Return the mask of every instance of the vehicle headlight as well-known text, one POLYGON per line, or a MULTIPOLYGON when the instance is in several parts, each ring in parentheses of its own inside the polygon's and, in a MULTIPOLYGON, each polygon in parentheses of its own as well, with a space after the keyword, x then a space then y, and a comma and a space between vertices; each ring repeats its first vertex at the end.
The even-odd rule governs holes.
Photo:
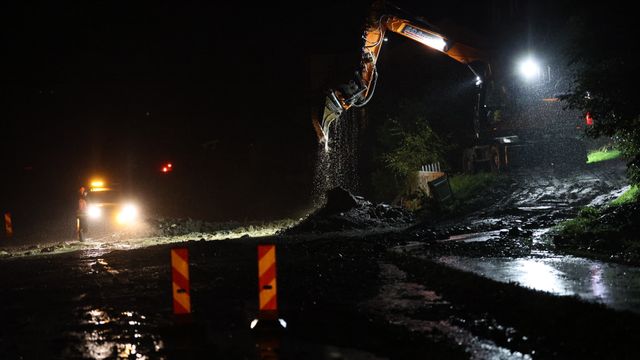
POLYGON ((137 207, 135 205, 131 204, 126 204, 118 214, 117 217, 117 221, 122 224, 125 224, 130 223, 136 220, 138 216, 139 212, 137 207))
POLYGON ((89 218, 96 219, 101 217, 102 215, 102 210, 99 206, 95 205, 89 205, 87 208, 87 214, 89 218))

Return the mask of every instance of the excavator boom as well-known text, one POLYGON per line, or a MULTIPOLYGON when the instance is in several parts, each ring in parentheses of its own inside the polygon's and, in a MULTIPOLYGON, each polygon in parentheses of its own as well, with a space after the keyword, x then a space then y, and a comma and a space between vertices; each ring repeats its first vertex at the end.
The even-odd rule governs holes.
POLYGON ((366 105, 373 96, 378 75, 376 67, 380 52, 384 44, 386 31, 390 31, 401 35, 441 52, 459 62, 468 65, 474 62, 486 60, 486 56, 480 51, 472 47, 460 43, 454 42, 426 25, 418 24, 402 18, 384 13, 384 1, 375 1, 365 28, 364 44, 362 49, 360 67, 351 81, 329 91, 326 97, 321 122, 313 118, 313 124, 320 142, 325 144, 325 149, 329 150, 329 130, 333 122, 339 119, 342 113, 353 107, 361 107, 366 105))

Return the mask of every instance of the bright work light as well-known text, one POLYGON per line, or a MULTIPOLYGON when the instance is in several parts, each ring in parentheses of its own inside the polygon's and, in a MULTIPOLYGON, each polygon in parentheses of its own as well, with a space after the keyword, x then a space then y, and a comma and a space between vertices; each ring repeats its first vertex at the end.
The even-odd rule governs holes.
POLYGON ((527 58, 520 63, 519 69, 522 76, 527 80, 533 80, 539 77, 541 73, 541 69, 539 64, 535 60, 531 58, 527 58))

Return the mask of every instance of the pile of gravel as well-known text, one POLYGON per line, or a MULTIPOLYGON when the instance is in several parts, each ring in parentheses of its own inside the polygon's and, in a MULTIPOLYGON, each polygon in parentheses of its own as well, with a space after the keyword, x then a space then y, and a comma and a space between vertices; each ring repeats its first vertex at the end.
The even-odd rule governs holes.
POLYGON ((338 187, 331 190, 327 193, 327 201, 325 205, 311 214, 297 225, 284 231, 283 234, 320 233, 350 230, 364 230, 399 227, 413 223, 416 219, 410 211, 383 203, 374 204, 359 196, 355 196, 346 190, 338 187))

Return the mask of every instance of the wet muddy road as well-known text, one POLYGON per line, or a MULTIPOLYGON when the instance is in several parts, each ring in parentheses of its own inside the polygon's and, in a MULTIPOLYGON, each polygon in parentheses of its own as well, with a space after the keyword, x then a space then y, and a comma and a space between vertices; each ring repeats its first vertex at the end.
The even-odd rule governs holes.
POLYGON ((536 252, 529 257, 513 258, 506 257, 480 258, 449 256, 438 257, 435 261, 454 268, 475 273, 502 282, 513 282, 525 287, 562 296, 577 296, 584 300, 599 303, 614 309, 631 311, 640 314, 640 268, 570 256, 561 256, 550 254, 546 252, 536 252))
POLYGON ((144 242, 145 246, 131 246, 132 240, 115 240, 111 247, 102 242, 84 244, 67 252, 35 252, 0 258, 1 301, 0 359, 186 359, 190 358, 259 359, 256 345, 262 338, 248 326, 258 313, 256 244, 274 242, 277 246, 279 316, 288 322, 286 331, 267 335, 279 342, 279 359, 495 359, 636 358, 640 340, 637 269, 555 254, 544 236, 554 223, 576 211, 575 206, 616 191, 623 185, 623 177, 614 171, 596 169, 578 181, 574 175, 548 174, 534 178, 514 176, 513 197, 465 218, 435 227, 416 226, 402 231, 338 234, 327 236, 297 235, 215 240, 175 238, 178 243, 144 242), (172 315, 170 249, 176 245, 189 248, 193 318, 192 324, 177 323, 172 315), (538 191, 544 182, 546 191, 538 191))
POLYGON ((563 296, 577 296, 588 301, 598 302, 618 310, 629 310, 640 314, 640 268, 565 255, 556 252, 551 239, 555 225, 577 213, 581 206, 603 204, 619 195, 627 188, 620 163, 593 166, 581 171, 574 170, 556 171, 550 169, 535 171, 535 176, 530 172, 512 174, 512 195, 504 198, 496 203, 454 223, 440 225, 430 228, 420 225, 416 226, 415 236, 429 241, 417 242, 402 248, 417 257, 429 259, 453 268, 470 272, 506 283, 514 282, 522 286, 563 296))
POLYGON ((257 282, 256 245, 259 241, 275 241, 278 247, 278 282, 280 311, 288 326, 281 336, 280 359, 384 359, 453 358, 497 359, 595 357, 632 358, 638 339, 638 313, 622 312, 572 297, 561 297, 486 278, 426 259, 389 250, 406 247, 404 235, 388 234, 360 237, 323 239, 287 238, 181 242, 190 250, 191 265, 193 325, 175 323, 172 313, 169 245, 100 254, 78 252, 3 260, 0 264, 3 325, 0 344, 2 359, 55 359, 172 359, 195 358, 256 359, 256 336, 248 326, 257 314, 257 282))

